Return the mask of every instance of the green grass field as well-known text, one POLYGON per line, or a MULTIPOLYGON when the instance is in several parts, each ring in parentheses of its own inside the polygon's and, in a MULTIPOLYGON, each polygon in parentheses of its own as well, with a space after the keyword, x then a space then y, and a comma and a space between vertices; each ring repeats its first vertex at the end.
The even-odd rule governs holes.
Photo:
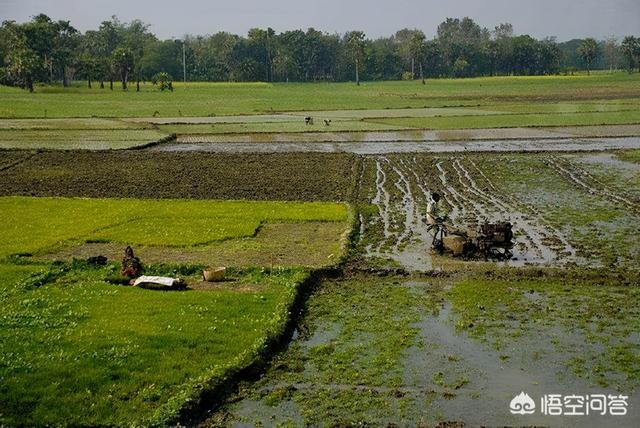
MULTIPOLYGON (((0 300, 3 309, 0 315, 0 379, 1 425, 145 425, 163 423, 172 418, 205 385, 210 387, 222 381, 226 375, 250 364, 260 357, 267 344, 281 333, 299 285, 307 274, 301 270, 282 270, 269 274, 254 270, 236 272, 227 286, 212 291, 159 292, 107 284, 103 279, 118 269, 114 264, 100 269, 80 265, 59 273, 60 267, 0 265, 0 300), (52 279, 40 286, 41 272, 53 272, 52 279)), ((166 274, 171 272, 158 270, 150 273, 166 274)))
POLYGON ((90 267, 85 262, 47 263, 40 259, 6 257, 18 253, 42 253, 91 240, 182 248, 253 236, 262 223, 277 222, 299 224, 324 222, 342 225, 331 239, 338 247, 348 214, 345 204, 328 203, 106 199, 85 199, 0 197, 0 210, 6 218, 0 229, 3 241, 0 251, 0 303, 3 309, 0 315, 0 403, 0 425, 144 425, 169 421, 205 385, 210 388, 223 380, 225 376, 258 360, 269 342, 281 334, 300 283, 307 277, 307 271, 300 268, 279 268, 268 272, 263 269, 231 269, 231 281, 210 289, 199 289, 199 266, 179 265, 147 265, 147 273, 183 277, 194 290, 182 292, 158 292, 108 284, 106 279, 118 273, 119 265, 113 262, 104 267, 90 267))
POLYGON ((35 198, 23 197, 2 197, 0 201, 0 208, 6 220, 0 227, 0 233, 4 238, 0 247, 0 258, 16 253, 40 253, 54 250, 62 246, 89 241, 111 242, 136 245, 173 246, 189 247, 219 241, 253 236, 262 223, 273 222, 343 222, 347 220, 347 209, 344 204, 311 202, 307 203, 279 202, 167 200, 35 198))
POLYGON ((100 117, 150 117, 156 115, 167 117, 270 113, 276 111, 335 110, 438 107, 480 106, 499 102, 560 101, 640 97, 640 75, 623 73, 609 74, 595 73, 590 76, 509 77, 462 79, 433 79, 422 85, 418 82, 365 82, 359 87, 351 83, 280 84, 256 83, 176 83, 174 93, 161 93, 150 85, 143 85, 141 92, 86 88, 80 83, 71 88, 51 87, 40 87, 32 94, 16 88, 0 87, 0 118, 100 117))

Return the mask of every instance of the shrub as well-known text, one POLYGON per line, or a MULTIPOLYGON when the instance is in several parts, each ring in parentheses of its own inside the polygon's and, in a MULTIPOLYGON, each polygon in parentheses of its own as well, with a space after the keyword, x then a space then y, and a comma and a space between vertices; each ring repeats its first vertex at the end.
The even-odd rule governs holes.
POLYGON ((408 72, 402 72, 402 80, 405 81, 414 80, 414 73, 406 71, 408 72))
POLYGON ((160 72, 155 74, 152 78, 152 84, 157 85, 161 92, 167 90, 173 91, 172 78, 168 73, 164 72, 160 72))

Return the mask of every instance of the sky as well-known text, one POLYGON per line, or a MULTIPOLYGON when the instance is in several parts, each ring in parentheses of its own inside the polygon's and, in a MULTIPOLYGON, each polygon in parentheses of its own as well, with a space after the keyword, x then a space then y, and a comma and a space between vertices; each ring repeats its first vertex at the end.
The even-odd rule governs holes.
POLYGON ((388 36, 403 28, 422 29, 429 38, 435 36, 438 24, 448 17, 471 17, 479 24, 490 29, 503 22, 512 22, 516 34, 529 34, 537 38, 556 36, 559 41, 591 36, 601 40, 609 36, 640 35, 640 0, 388 0, 384 1, 348 0, 297 1, 293 0, 183 0, 175 1, 147 0, 0 0, 0 20, 26 21, 38 13, 45 13, 53 19, 70 20, 73 26, 82 31, 97 28, 101 22, 115 15, 123 22, 138 18, 151 25, 151 30, 161 39, 180 38, 185 34, 203 35, 223 31, 244 35, 253 27, 272 28, 278 32, 288 30, 313 28, 331 33, 343 33, 349 30, 362 30, 370 37, 388 36))

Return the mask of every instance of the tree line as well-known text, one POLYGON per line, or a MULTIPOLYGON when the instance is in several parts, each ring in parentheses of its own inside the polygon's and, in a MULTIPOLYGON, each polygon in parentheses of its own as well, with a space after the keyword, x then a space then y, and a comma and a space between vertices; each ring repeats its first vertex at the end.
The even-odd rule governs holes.
POLYGON ((245 37, 224 32, 203 36, 185 36, 184 40, 161 40, 148 30, 150 26, 139 20, 123 23, 115 17, 103 22, 98 29, 81 33, 67 21, 54 21, 41 13, 25 24, 5 20, 0 28, 0 83, 22 87, 31 90, 36 83, 50 84, 60 82, 67 87, 72 80, 85 80, 90 88, 97 83, 103 89, 107 83, 112 90, 115 80, 126 90, 131 82, 135 82, 138 90, 140 81, 162 81, 161 88, 172 87, 166 80, 184 78, 191 81, 340 81, 422 79, 437 77, 464 77, 506 75, 541 75, 573 72, 579 70, 626 68, 631 71, 640 65, 640 37, 626 36, 620 44, 614 37, 600 42, 590 38, 559 43, 554 38, 536 39, 528 35, 515 35, 511 23, 500 24, 492 30, 481 27, 470 18, 447 19, 438 26, 436 38, 428 39, 421 30, 403 29, 388 37, 369 39, 362 31, 351 31, 341 35, 322 32, 313 28, 276 33, 273 29, 251 29, 245 37))

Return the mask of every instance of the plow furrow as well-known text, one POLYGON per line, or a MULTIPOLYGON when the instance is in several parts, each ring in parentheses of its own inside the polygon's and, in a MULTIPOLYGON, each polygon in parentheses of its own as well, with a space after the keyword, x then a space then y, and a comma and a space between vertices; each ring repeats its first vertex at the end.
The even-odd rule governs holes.
MULTIPOLYGON (((564 234, 550 225, 540 212, 507 192, 501 191, 477 163, 467 157, 443 158, 392 155, 375 157, 372 162, 375 166, 375 194, 370 202, 378 207, 378 215, 373 218, 368 228, 379 233, 366 248, 366 252, 370 255, 392 258, 406 264, 407 259, 415 259, 428 256, 432 238, 426 223, 426 206, 431 197, 431 192, 437 190, 443 194, 441 208, 448 210, 449 223, 457 228, 464 228, 487 221, 492 222, 508 221, 512 223, 515 234, 514 262, 545 263, 575 259, 576 252, 564 234)), ((367 234, 367 228, 363 228, 363 233, 367 234)))

